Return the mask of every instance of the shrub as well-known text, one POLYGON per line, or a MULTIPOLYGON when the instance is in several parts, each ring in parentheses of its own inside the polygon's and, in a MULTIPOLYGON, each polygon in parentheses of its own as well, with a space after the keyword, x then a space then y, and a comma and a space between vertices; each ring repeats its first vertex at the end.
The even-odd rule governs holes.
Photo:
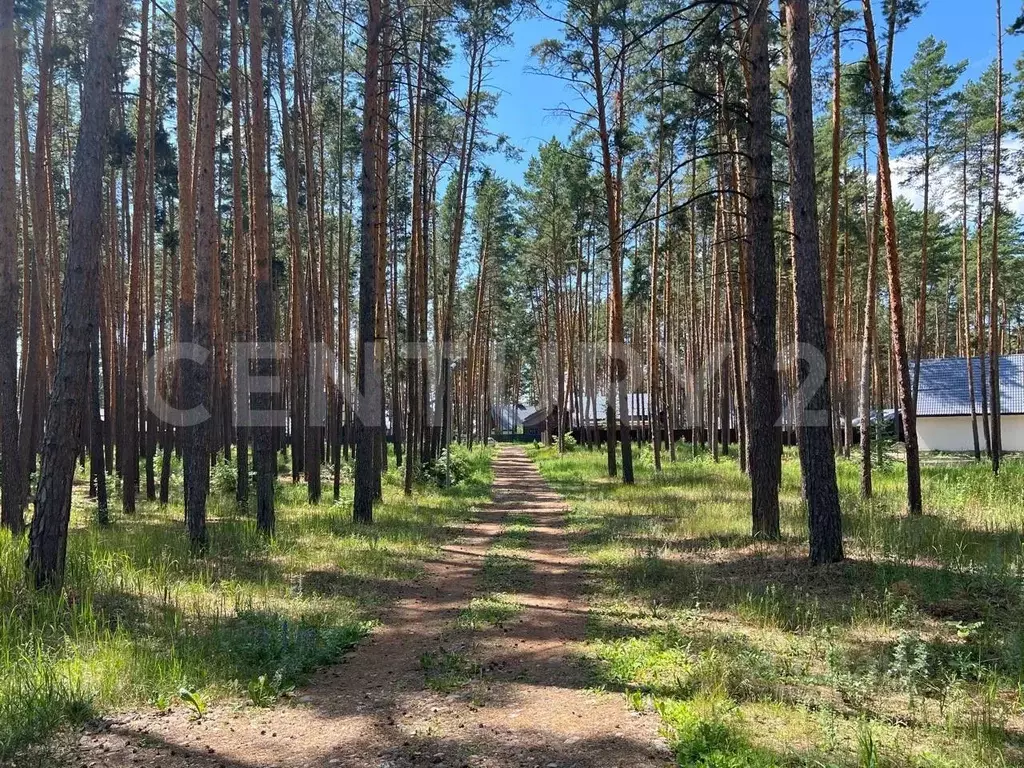
POLYGON ((234 462, 220 461, 213 467, 211 475, 211 486, 215 493, 224 496, 234 496, 237 488, 237 469, 234 462))
POLYGON ((472 464, 469 450, 463 445, 454 443, 442 451, 437 460, 428 465, 423 466, 422 471, 425 478, 435 483, 440 487, 453 486, 458 484, 468 478, 472 472, 472 464))

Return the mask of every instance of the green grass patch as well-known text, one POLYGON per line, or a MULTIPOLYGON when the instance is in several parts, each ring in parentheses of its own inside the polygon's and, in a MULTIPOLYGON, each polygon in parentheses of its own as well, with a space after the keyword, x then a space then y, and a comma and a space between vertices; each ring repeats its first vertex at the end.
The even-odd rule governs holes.
POLYGON ((625 692, 634 706, 660 712, 680 766, 893 766, 967 768, 1024 764, 1024 518, 1024 460, 1009 458, 997 479, 983 463, 937 464, 923 467, 925 515, 914 519, 905 514, 905 467, 891 460, 874 472, 875 499, 860 500, 858 462, 840 459, 838 466, 847 562, 819 569, 807 563, 806 511, 800 497, 799 461, 794 451, 785 453, 781 494, 782 542, 754 542, 750 537, 750 484, 733 459, 714 460, 683 446, 676 463, 663 461, 664 472, 655 475, 646 447, 636 458, 637 482, 632 487, 607 478, 604 453, 578 450, 560 457, 554 449, 531 449, 546 479, 569 500, 573 550, 588 558, 593 590, 589 645, 598 685, 625 692))
POLYGON ((433 690, 446 693, 454 691, 467 685, 480 674, 479 666, 466 652, 442 649, 436 651, 428 652, 422 655, 420 660, 425 676, 426 685, 433 690))
POLYGON ((532 517, 523 513, 518 513, 507 516, 503 522, 501 532, 495 539, 493 546, 494 550, 521 550, 529 548, 530 532, 534 523, 532 517))
POLYGON ((458 628, 463 629, 476 630, 489 627, 500 626, 510 621, 522 612, 523 606, 503 594, 498 593, 472 599, 469 606, 461 611, 456 624, 458 628))
POLYGON ((485 556, 482 571, 482 583, 485 590, 491 592, 509 592, 513 593, 525 590, 530 586, 532 579, 532 570, 529 562, 521 558, 490 552, 485 556))
POLYGON ((269 542, 256 532, 251 509, 238 509, 228 482, 214 484, 209 506, 209 550, 203 558, 191 556, 181 523, 180 466, 172 474, 172 502, 165 508, 143 500, 133 518, 119 516, 119 499, 112 498, 112 526, 100 527, 94 521, 93 503, 84 497, 85 483, 76 484, 65 584, 61 594, 36 593, 27 586, 24 569, 27 542, 0 531, 0 759, 10 758, 27 745, 42 741, 56 729, 102 712, 142 706, 179 707, 190 695, 203 704, 228 699, 265 705, 302 681, 318 667, 338 659, 369 630, 375 611, 395 585, 416 576, 441 543, 451 539, 490 493, 490 452, 479 450, 468 454, 469 472, 458 485, 443 490, 424 482, 410 498, 403 496, 401 471, 391 467, 384 478, 384 503, 376 508, 372 527, 351 523, 351 485, 344 485, 339 503, 308 506, 305 486, 282 479, 277 490, 277 534, 269 542))

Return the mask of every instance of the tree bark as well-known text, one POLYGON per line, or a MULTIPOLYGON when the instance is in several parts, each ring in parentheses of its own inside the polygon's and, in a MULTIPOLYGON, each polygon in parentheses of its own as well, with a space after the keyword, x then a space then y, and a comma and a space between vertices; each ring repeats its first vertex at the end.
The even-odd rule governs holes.
POLYGON ((18 441, 19 427, 18 396, 18 236, 17 222, 18 190, 15 156, 15 138, 16 134, 15 105, 16 72, 19 67, 15 38, 13 0, 0 0, 0 423, 3 427, 0 442, 0 524, 16 535, 23 533, 25 527, 22 500, 23 483, 18 441))
MULTIPOLYGON (((195 286, 191 343, 206 351, 211 348, 211 288, 215 260, 219 260, 218 232, 219 226, 215 195, 215 161, 217 118, 219 91, 217 80, 219 23, 214 3, 204 2, 202 6, 202 34, 198 120, 195 147, 196 153, 194 191, 196 196, 198 225, 195 258, 195 286)), ((185 428, 184 466, 185 517, 191 549, 196 552, 204 551, 206 544, 206 504, 209 486, 210 422, 208 418, 185 428)), ((186 402, 191 407, 206 406, 209 411, 212 362, 208 359, 202 363, 194 361, 186 368, 185 387, 186 402)))
POLYGON ((94 300, 102 243, 103 178, 113 74, 121 8, 120 0, 96 0, 87 62, 80 131, 74 162, 67 263, 62 298, 62 329, 42 450, 39 485, 31 531, 28 564, 35 586, 59 588, 63 579, 71 501, 71 491, 80 425, 88 391, 88 377, 81 374, 88 369, 90 343, 96 331, 94 300))
MULTIPOLYGON (((821 353, 824 377, 814 391, 803 393, 798 406, 801 410, 800 444, 810 532, 810 559, 815 565, 843 560, 842 522, 836 476, 835 456, 831 420, 831 398, 825 310, 822 305, 821 272, 814 175, 813 115, 808 0, 789 0, 785 3, 788 59, 791 187, 790 191, 792 218, 794 226, 794 257, 798 343, 809 352, 821 353)), ((798 356, 808 362, 803 353, 798 356)))
POLYGON ((826 268, 826 287, 824 312, 826 328, 826 338, 829 349, 828 363, 831 371, 838 371, 840 355, 845 356, 845 349, 841 349, 836 338, 836 317, 837 273, 839 238, 839 218, 840 172, 843 164, 842 151, 842 111, 841 107, 842 81, 841 44, 841 5, 837 2, 832 10, 835 18, 832 33, 832 53, 833 81, 831 113, 831 176, 829 206, 829 225, 828 258, 826 268))
MULTIPOLYGON (((606 426, 609 444, 609 474, 614 475, 614 423, 617 407, 622 457, 622 479, 625 484, 632 484, 634 480, 628 400, 628 371, 624 338, 622 267, 623 248, 619 204, 619 193, 611 153, 611 131, 608 118, 601 51, 600 26, 594 14, 590 25, 591 65, 594 83, 595 100, 602 159, 604 187, 608 223, 610 270, 609 303, 609 345, 608 352, 609 386, 606 426)), ((620 68, 626 62, 620 60, 620 68)), ((620 93, 619 100, 625 96, 620 93)))
POLYGON ((125 437, 122 491, 122 509, 125 514, 135 514, 139 481, 138 464, 139 456, 139 388, 141 383, 142 343, 142 304, 143 240, 146 220, 147 198, 146 190, 147 164, 146 146, 148 135, 147 127, 148 75, 148 22, 149 0, 142 0, 141 21, 139 92, 136 138, 131 241, 129 271, 129 293, 127 317, 127 347, 125 361, 125 407, 123 417, 125 437))
POLYGON ((1003 122, 1003 32, 1001 24, 1001 0, 996 0, 997 46, 996 91, 996 106, 994 138, 992 231, 989 295, 989 318, 990 322, 989 351, 991 433, 990 447, 993 473, 999 475, 1002 449, 1001 434, 1000 358, 1001 354, 1001 339, 999 297, 999 259, 1000 175, 1003 122))
MULTIPOLYGON (((965 120, 961 169, 961 307, 963 317, 964 348, 965 355, 971 418, 972 435, 975 461, 980 463, 981 457, 978 422, 976 392, 973 359, 971 327, 970 290, 969 285, 968 258, 968 178, 969 137, 968 125, 965 120)), ((979 356, 979 366, 983 364, 979 356)))
POLYGON ((880 69, 870 0, 863 0, 864 16, 868 50, 868 64, 875 110, 879 163, 878 173, 880 180, 881 203, 890 298, 890 322, 893 350, 897 371, 897 390, 904 428, 906 449, 908 510, 913 516, 922 513, 920 464, 916 423, 916 407, 913 399, 904 325, 900 265, 888 146, 888 123, 887 108, 880 69))
MULTIPOLYGON (((267 127, 264 94, 262 4, 259 0, 250 0, 247 7, 250 33, 249 46, 249 74, 251 81, 250 131, 252 151, 249 165, 250 175, 250 216, 253 234, 253 259, 255 283, 256 355, 256 370, 262 378, 272 376, 275 369, 272 345, 274 338, 274 302, 270 264, 269 210, 271 201, 267 181, 266 153, 267 127)), ((246 391, 239 396, 250 399, 255 417, 253 428, 254 460, 256 472, 256 520, 258 530, 266 536, 273 535, 275 527, 274 486, 276 472, 273 427, 269 419, 269 412, 273 402, 273 393, 260 391, 254 395, 246 391)))
POLYGON ((775 539, 780 536, 779 486, 781 479, 781 447, 778 426, 781 409, 777 365, 777 331, 776 260, 773 227, 774 208, 771 133, 772 128, 771 65, 768 48, 767 3, 756 3, 751 8, 748 22, 747 51, 750 73, 748 152, 752 177, 748 210, 749 273, 752 316, 749 369, 749 401, 751 405, 750 464, 752 487, 752 528, 754 537, 775 539))
POLYGON ((374 454, 378 451, 377 434, 380 430, 382 387, 377 351, 378 260, 383 256, 379 252, 379 228, 384 225, 380 215, 379 175, 380 165, 378 135, 381 129, 381 91, 388 86, 381 82, 380 72, 382 41, 384 30, 382 0, 369 0, 368 6, 363 119, 361 142, 362 167, 360 188, 361 200, 361 225, 357 367, 357 387, 358 391, 356 461, 353 517, 356 522, 372 523, 378 465, 374 454))
MULTIPOLYGON (((241 124, 243 92, 241 86, 240 59, 241 36, 238 0, 229 0, 230 30, 231 145, 232 151, 232 224, 233 306, 234 342, 245 343, 248 338, 248 320, 251 309, 248 299, 249 270, 245 226, 242 174, 243 170, 243 159, 241 124)), ((247 504, 249 492, 248 424, 235 423, 236 457, 236 501, 241 505, 247 504)), ((234 394, 236 402, 248 394, 236 390, 234 394)), ((235 370, 235 381, 241 380, 235 370)))

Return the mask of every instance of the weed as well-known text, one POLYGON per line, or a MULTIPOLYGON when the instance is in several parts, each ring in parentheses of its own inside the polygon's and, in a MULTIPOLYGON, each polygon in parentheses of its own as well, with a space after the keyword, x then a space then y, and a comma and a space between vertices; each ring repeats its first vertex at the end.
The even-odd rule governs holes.
POLYGON ((267 675, 261 675, 248 683, 247 688, 249 699, 253 706, 260 707, 268 707, 272 705, 283 696, 290 695, 295 686, 284 685, 283 669, 278 669, 270 679, 267 675))
POLYGON ((531 568, 529 562, 523 559, 490 552, 486 555, 483 563, 482 578, 484 588, 490 591, 517 592, 528 588, 531 578, 531 568))
POLYGON ((858 734, 858 764, 859 768, 881 768, 882 763, 872 727, 869 722, 861 722, 858 734))
POLYGON ((466 652, 441 648, 438 650, 425 653, 421 656, 420 662, 425 674, 425 681, 428 687, 439 692, 450 692, 466 685, 479 674, 479 665, 473 661, 466 652))
MULTIPOLYGON (((469 472, 458 486, 443 490, 424 485, 410 498, 404 497, 401 474, 391 465, 384 478, 385 503, 376 510, 372 529, 349 521, 352 485, 344 485, 338 505, 308 506, 305 487, 285 481, 277 487, 277 532, 270 542, 256 532, 252 519, 236 505, 233 494, 213 493, 209 501, 209 551, 202 559, 191 556, 181 525, 181 466, 175 461, 171 478, 171 503, 164 507, 140 499, 137 515, 127 519, 113 514, 109 527, 95 525, 93 504, 84 497, 85 473, 75 485, 64 590, 56 594, 34 592, 23 577, 27 542, 0 529, 0 761, 14 757, 28 745, 41 742, 56 730, 103 712, 149 705, 164 711, 178 698, 194 712, 237 695, 266 702, 301 684, 312 671, 339 658, 368 632, 373 612, 388 593, 388 584, 417 576, 425 560, 470 517, 472 506, 486 500, 490 485, 490 450, 477 450, 467 456, 469 472), (195 700, 191 703, 179 694, 183 688, 195 700)), ((214 474, 234 477, 233 465, 225 465, 214 474)), ((111 511, 119 507, 114 484, 111 511)))
POLYGON ((457 620, 457 626, 462 629, 476 630, 493 626, 501 626, 516 617, 523 609, 521 604, 499 593, 473 599, 467 608, 461 611, 457 620))
POLYGON ((193 718, 197 720, 201 719, 206 713, 207 709, 207 705, 206 701, 202 695, 196 691, 185 688, 180 688, 178 695, 183 704, 190 708, 193 718))
POLYGON ((546 480, 569 500, 573 550, 587 558, 594 594, 588 627, 596 686, 624 691, 632 708, 656 708, 669 730, 680 766, 904 766, 939 768, 1024 765, 1024 745, 1018 737, 1024 674, 1024 540, 1018 507, 1024 494, 1024 461, 1008 458, 997 480, 982 464, 929 465, 922 468, 926 514, 912 519, 905 514, 905 469, 892 450, 874 474, 874 499, 860 499, 858 461, 839 459, 837 466, 848 562, 824 569, 811 567, 806 560, 806 509, 800 497, 799 461, 795 451, 784 454, 781 494, 781 542, 754 542, 749 535, 749 482, 731 457, 718 462, 686 445, 656 475, 647 461, 637 462, 635 485, 608 481, 602 452, 580 450, 560 456, 552 448, 528 448, 546 480))

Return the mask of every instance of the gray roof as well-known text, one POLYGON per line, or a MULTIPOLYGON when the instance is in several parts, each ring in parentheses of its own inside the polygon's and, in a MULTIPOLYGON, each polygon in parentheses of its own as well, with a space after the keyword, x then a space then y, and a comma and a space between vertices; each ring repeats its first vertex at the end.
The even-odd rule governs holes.
MULTIPOLYGON (((917 405, 917 416, 961 416, 971 414, 966 358, 944 358, 921 361, 920 381, 917 405)), ((1017 354, 1000 357, 1000 393, 1001 411, 1005 414, 1024 414, 1024 355, 1017 354)), ((981 381, 981 362, 985 363, 986 381, 988 387, 988 357, 971 359, 974 380, 976 413, 982 412, 981 381)))
POLYGON ((501 405, 492 405, 490 414, 495 428, 500 431, 507 432, 514 431, 523 424, 524 417, 528 414, 528 409, 519 403, 514 406, 507 404, 501 405))
MULTIPOLYGON (((649 414, 649 409, 648 405, 649 397, 649 393, 637 393, 631 392, 627 394, 628 410, 630 417, 636 419, 636 418, 645 417, 649 414)), ((598 419, 602 419, 605 417, 607 408, 607 399, 605 395, 596 395, 596 399, 598 419)), ((614 404, 618 411, 618 399, 614 404)), ((591 405, 591 414, 594 408, 591 405)))
MULTIPOLYGON (((635 420, 649 415, 648 402, 649 397, 647 393, 637 393, 629 392, 628 397, 628 409, 630 418, 635 420)), ((522 416, 524 423, 534 424, 542 422, 548 415, 554 413, 555 406, 553 403, 546 411, 539 406, 530 409, 522 416)), ((598 394, 594 399, 596 403, 596 413, 598 421, 604 421, 606 414, 607 400, 604 394, 598 394)), ((592 418, 594 414, 594 404, 585 398, 584 405, 584 414, 588 418, 592 418)), ((566 411, 571 414, 575 412, 576 408, 575 398, 566 396, 566 411)))

